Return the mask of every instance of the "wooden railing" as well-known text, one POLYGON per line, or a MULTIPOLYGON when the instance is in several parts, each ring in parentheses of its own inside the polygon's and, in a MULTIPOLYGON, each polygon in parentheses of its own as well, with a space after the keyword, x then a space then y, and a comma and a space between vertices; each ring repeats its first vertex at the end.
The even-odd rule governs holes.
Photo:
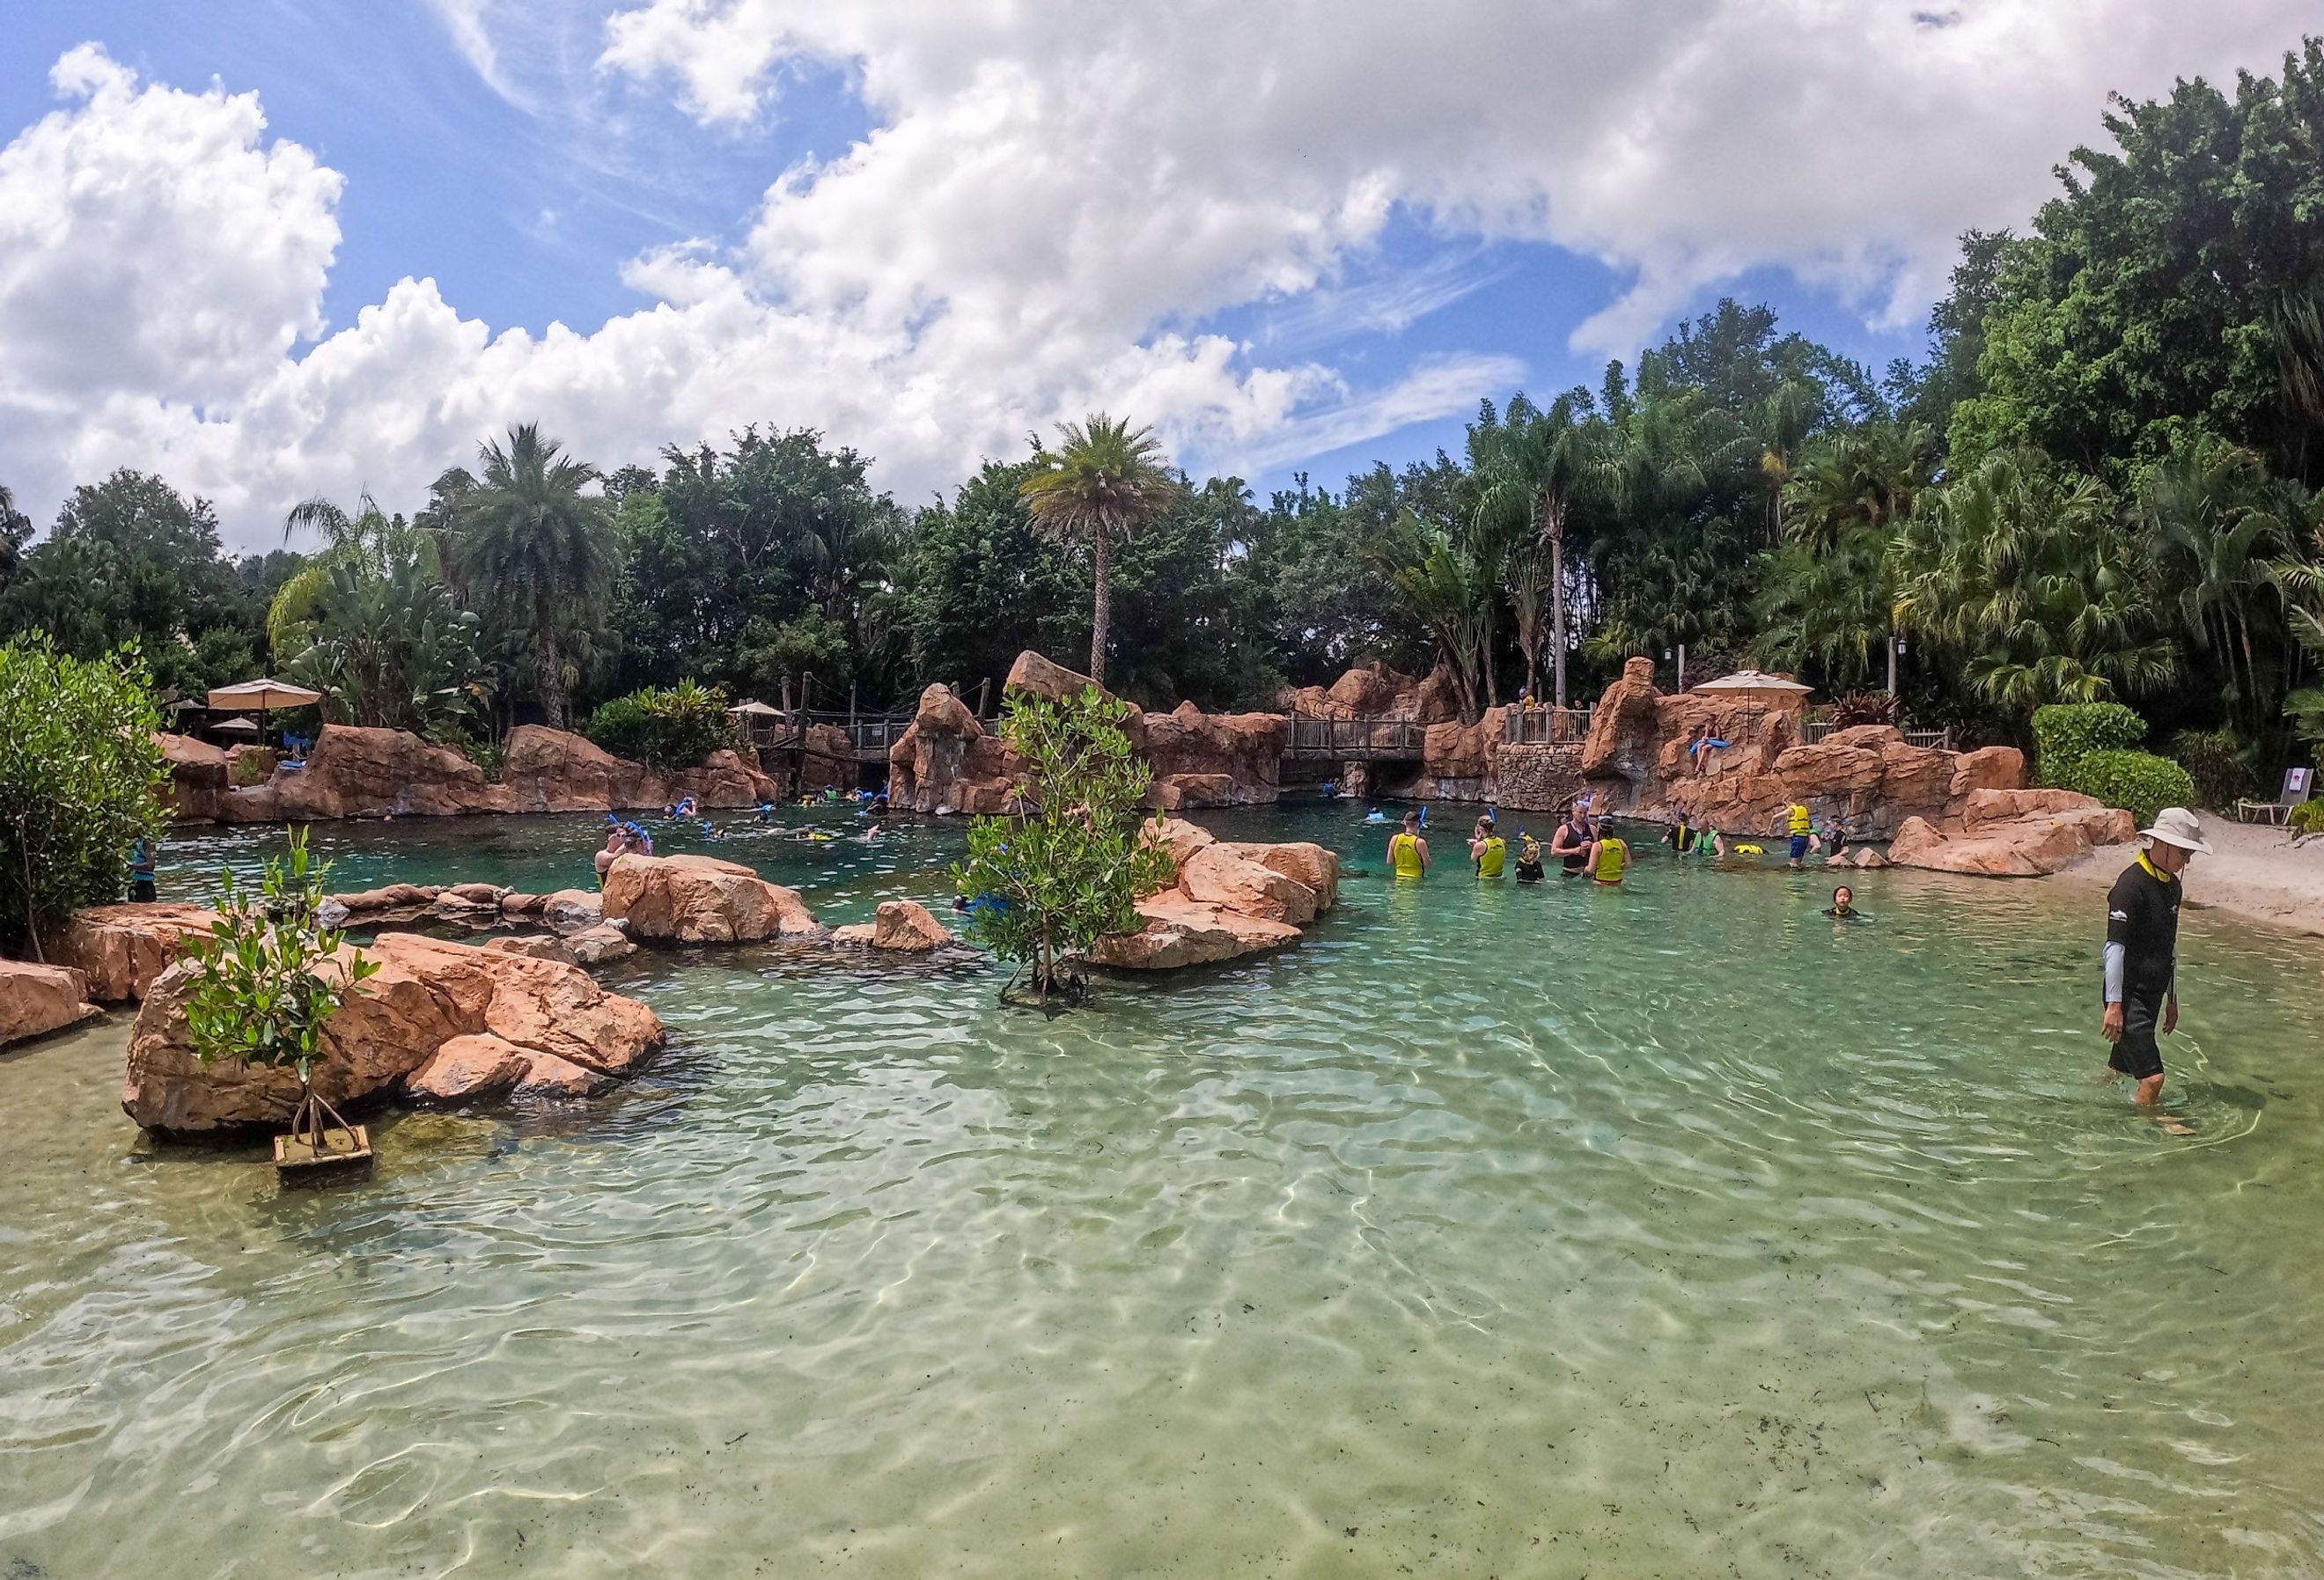
POLYGON ((1425 755, 1425 725, 1411 719, 1389 717, 1325 718, 1294 714, 1287 718, 1285 758, 1349 762, 1370 761, 1418 761, 1425 755))
POLYGON ((1505 743, 1512 744, 1580 744, 1588 737, 1593 709, 1587 707, 1511 707, 1505 717, 1505 743))

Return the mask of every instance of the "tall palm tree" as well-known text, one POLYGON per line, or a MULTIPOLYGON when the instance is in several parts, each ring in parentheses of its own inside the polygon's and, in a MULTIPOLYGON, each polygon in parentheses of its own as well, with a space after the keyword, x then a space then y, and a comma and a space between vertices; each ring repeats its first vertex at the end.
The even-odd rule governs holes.
POLYGON ((2299 522, 2283 513, 2288 501, 2257 453, 2202 434, 2153 467, 2143 481, 2136 503, 2137 517, 2162 581, 2197 652, 2218 655, 2227 670, 2219 692, 2223 704, 2254 734, 2266 726, 2270 685, 2261 681, 2252 630, 2255 616, 2266 620, 2282 584, 2272 573, 2273 558, 2293 550, 2299 522))
POLYGON ((1184 484, 1164 461, 1161 445, 1148 427, 1132 430, 1128 423, 1097 412, 1082 424, 1062 423, 1058 447, 1037 450, 1034 471, 1019 487, 1037 530, 1060 540, 1087 541, 1093 551, 1094 584, 1089 675, 1102 687, 1111 619, 1111 550, 1116 539, 1126 539, 1173 509, 1184 494, 1184 484))
MULTIPOLYGON (((1783 491, 1787 510, 1784 534, 1802 553, 1780 553, 1768 563, 1775 576, 1795 575, 1812 566, 1815 569, 1794 613, 1820 608, 1829 613, 1847 605, 1831 578, 1843 569, 1876 577, 1878 603, 1893 607, 1886 548, 1934 476, 1935 436, 1926 425, 1880 420, 1813 444, 1802 457, 1783 491)), ((1897 688, 1895 631, 1892 615, 1886 637, 1887 693, 1894 697, 1897 688)), ((1868 647, 1868 641, 1851 635, 1830 651, 1868 647)), ((1775 606, 1789 602, 1781 589, 1769 589, 1775 606)))
POLYGON ((1492 659, 1492 619, 1500 577, 1499 555, 1504 546, 1496 536, 1470 530, 1456 533, 1439 523, 1425 522, 1406 509, 1379 538, 1367 546, 1367 552, 1408 609, 1428 627, 1453 679, 1464 721, 1473 722, 1482 716, 1481 698, 1492 659))
MULTIPOLYGON (((304 531, 320 532, 324 545, 277 588, 265 617, 270 645, 278 662, 286 662, 305 650, 311 640, 318 609, 335 570, 346 566, 375 576, 384 575, 392 549, 413 536, 399 518, 388 517, 366 491, 353 513, 320 494, 293 506, 285 518, 284 542, 304 531)), ((423 555, 431 575, 441 571, 432 542, 412 542, 413 552, 423 555)))
POLYGON ((579 639, 600 612, 619 565, 612 513, 604 496, 582 492, 602 476, 595 467, 562 455, 560 446, 529 423, 512 429, 505 448, 496 440, 480 446, 481 478, 454 504, 454 541, 462 582, 475 603, 524 633, 536 661, 537 698, 552 725, 567 724, 572 678, 567 668, 585 644, 579 639))
MULTIPOLYGON (((1569 523, 1578 499, 1600 474, 1602 447, 1597 425, 1577 416, 1571 402, 1562 398, 1545 411, 1536 411, 1519 400, 1511 403, 1507 421, 1491 430, 1477 458, 1479 491, 1474 517, 1480 531, 1497 537, 1496 525, 1521 522, 1547 553, 1546 580, 1551 607, 1549 639, 1556 707, 1565 707, 1568 646, 1564 556, 1569 523)), ((1527 643, 1527 689, 1537 688, 1537 665, 1527 643)), ((1519 598, 1536 597, 1536 577, 1527 577, 1519 598)), ((1521 606, 1519 615, 1521 640, 1532 618, 1521 606)), ((1520 571, 1528 570, 1528 556, 1516 559, 1520 571)))

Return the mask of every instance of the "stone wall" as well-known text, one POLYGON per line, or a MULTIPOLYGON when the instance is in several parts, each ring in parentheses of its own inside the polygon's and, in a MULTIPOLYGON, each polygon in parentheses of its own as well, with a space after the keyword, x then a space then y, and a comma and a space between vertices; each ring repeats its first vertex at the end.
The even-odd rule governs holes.
POLYGON ((1569 804, 1582 787, 1581 747, 1575 746, 1536 744, 1504 744, 1499 752, 1495 804, 1508 809, 1544 813, 1559 811, 1569 804))

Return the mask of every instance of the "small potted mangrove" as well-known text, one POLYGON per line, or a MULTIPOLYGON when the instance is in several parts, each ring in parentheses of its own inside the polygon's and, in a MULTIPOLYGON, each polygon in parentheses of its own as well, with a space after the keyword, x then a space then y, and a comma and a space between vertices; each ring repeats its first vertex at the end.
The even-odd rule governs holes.
POLYGON ((328 864, 314 862, 303 827, 293 831, 286 856, 267 858, 260 883, 254 890, 226 873, 214 935, 189 951, 196 969, 186 1014, 195 1057, 206 1066, 217 1058, 296 1070, 302 1094, 287 1134, 275 1137, 272 1151, 278 1170, 289 1177, 366 1165, 373 1156, 366 1127, 349 1124, 315 1087, 314 1072, 324 1058, 323 1028, 351 986, 377 972, 378 965, 355 950, 340 956, 344 932, 323 926, 318 919, 328 864))

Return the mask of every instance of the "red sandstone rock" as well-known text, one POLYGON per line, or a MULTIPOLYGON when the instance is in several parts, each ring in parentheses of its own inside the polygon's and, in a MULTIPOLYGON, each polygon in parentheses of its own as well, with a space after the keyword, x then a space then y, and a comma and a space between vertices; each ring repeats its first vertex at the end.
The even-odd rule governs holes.
POLYGON ((1145 924, 1139 932, 1103 938, 1092 957, 1095 964, 1120 969, 1160 970, 1219 962, 1294 943, 1301 937, 1298 928, 1282 922, 1242 915, 1194 902, 1176 891, 1139 901, 1138 910, 1145 924))
POLYGON ((1028 650, 1020 652, 1010 670, 1003 688, 1053 701, 1078 694, 1094 683, 1090 677, 1058 665, 1043 655, 1028 650))
MULTIPOLYGON (((2098 846, 2135 837, 2135 821, 2128 814, 2085 798, 2073 797, 2081 805, 2055 805, 2044 809, 2030 808, 2021 816, 1985 817, 1960 830, 1946 831, 1918 817, 1907 819, 1887 853, 1894 864, 1985 876, 2036 876, 2057 871, 2098 846)), ((1987 790, 1972 793, 1972 803, 1984 797, 2064 797, 2070 792, 1987 790)), ((1988 813, 2009 810, 2009 801, 1987 801, 1982 808, 1988 813)))
POLYGON ((986 734, 969 708, 941 684, 925 688, 913 724, 890 749, 890 791, 891 806, 924 812, 996 813, 1012 805, 1013 777, 1002 743, 986 734))
POLYGON ((1295 879, 1239 854, 1236 846, 1214 844, 1194 853, 1180 869, 1179 887, 1192 901, 1252 917, 1298 926, 1313 919, 1316 912, 1316 894, 1295 879))
POLYGON ((488 1032, 458 1036, 441 1044, 405 1081, 406 1095, 421 1105, 448 1105, 482 1101, 506 1095, 529 1075, 535 1054, 488 1032))
POLYGON ((88 980, 83 972, 70 967, 0 959, 0 1047, 70 1027, 100 1012, 97 1005, 88 1002, 88 980))
POLYGON ((518 1097, 545 1097, 571 1098, 595 1096, 616 1085, 613 1076, 547 1053, 535 1053, 530 1058, 526 1073, 512 1095, 518 1097))
POLYGON ((1197 851, 1215 842, 1214 837, 1208 830, 1186 820, 1173 818, 1157 819, 1148 826, 1144 836, 1162 845, 1168 850, 1175 866, 1181 867, 1197 851))
POLYGON ((1276 844, 1238 844, 1222 847, 1243 858, 1257 863, 1287 877, 1309 891, 1318 913, 1331 909, 1336 902, 1340 867, 1336 854, 1309 841, 1276 844))
POLYGON ((872 944, 874 948, 908 952, 927 952, 953 941, 952 934, 926 907, 909 900, 890 900, 882 902, 878 909, 872 944))
POLYGON ((578 963, 584 966, 593 966, 624 957, 636 952, 636 946, 620 928, 610 925, 598 925, 575 933, 565 940, 578 963))
POLYGON ((322 728, 303 769, 278 772, 271 787, 281 813, 294 819, 396 815, 436 816, 512 808, 505 786, 486 785, 482 770, 455 751, 429 744, 407 731, 327 724, 322 728))
POLYGON ((616 860, 607 873, 602 909, 605 919, 622 922, 632 938, 697 943, 756 942, 773 937, 810 935, 820 928, 796 892, 767 882, 747 866, 698 855, 656 857, 629 855, 616 860))
POLYGON ((230 786, 229 757, 222 749, 189 736, 158 732, 152 737, 161 750, 170 773, 169 808, 173 818, 184 821, 215 821, 230 786))
POLYGON ((1994 746, 1961 753, 1956 760, 1954 775, 1949 790, 1954 798, 1963 798, 1974 791, 1985 790, 2014 790, 2023 789, 2025 783, 2025 764, 2023 753, 2014 747, 1994 746))
MULTIPOLYGON (((388 1095, 450 1040, 485 1032, 529 1051, 533 1075, 544 1057, 587 1067, 607 1078, 626 1073, 661 1044, 662 1029, 651 1012, 637 1002, 605 993, 577 966, 403 934, 388 934, 363 950, 380 968, 353 987, 324 1029, 325 1059, 317 1071, 316 1088, 336 1105, 357 1104, 388 1095)), ((200 1132, 287 1123, 300 1097, 294 1071, 222 1060, 203 1067, 192 1056, 184 1014, 193 968, 180 964, 156 979, 134 1027, 122 1099, 125 1113, 143 1127, 174 1132, 200 1132)))
POLYGON ((543 898, 540 915, 551 930, 562 934, 576 933, 596 927, 604 920, 603 896, 599 892, 578 889, 560 890, 543 898))
POLYGON ((192 905, 125 903, 89 908, 76 913, 62 938, 49 948, 54 963, 79 969, 88 978, 89 998, 102 1003, 141 998, 191 938, 208 938, 218 919, 217 912, 192 905))
POLYGON ((533 958, 558 961, 567 964, 579 964, 576 954, 571 942, 544 934, 501 937, 490 939, 483 946, 487 951, 520 955, 533 958))

